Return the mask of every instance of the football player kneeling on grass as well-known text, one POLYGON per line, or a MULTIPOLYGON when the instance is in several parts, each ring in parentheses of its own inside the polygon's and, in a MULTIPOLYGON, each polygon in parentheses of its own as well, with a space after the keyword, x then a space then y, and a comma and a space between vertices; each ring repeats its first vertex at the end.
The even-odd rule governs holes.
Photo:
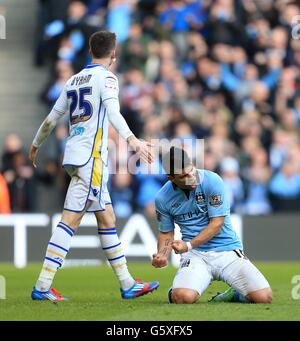
POLYGON ((156 207, 159 231, 158 244, 158 251, 153 256, 152 265, 157 268, 166 266, 172 250, 181 255, 180 265, 168 293, 169 303, 195 303, 213 280, 221 280, 232 286, 223 293, 219 293, 212 297, 209 301, 256 303, 272 303, 272 291, 268 282, 263 275, 244 255, 242 242, 233 229, 231 224, 229 202, 224 193, 224 184, 220 176, 213 172, 195 168, 186 152, 179 148, 172 147, 163 157, 164 168, 170 180, 161 188, 156 197, 156 207), (174 240, 174 222, 179 225, 182 235, 182 240, 174 240))

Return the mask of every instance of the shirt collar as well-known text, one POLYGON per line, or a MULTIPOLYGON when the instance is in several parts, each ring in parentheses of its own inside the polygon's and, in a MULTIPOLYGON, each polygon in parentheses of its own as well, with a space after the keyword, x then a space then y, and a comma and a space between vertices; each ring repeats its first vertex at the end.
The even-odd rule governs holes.
POLYGON ((179 188, 175 183, 171 181, 174 191, 175 190, 178 188, 180 190, 186 195, 187 199, 191 198, 190 197, 190 195, 193 190, 183 189, 179 188))
POLYGON ((88 65, 84 68, 88 69, 100 66, 101 67, 102 67, 107 70, 107 69, 104 65, 100 64, 90 64, 88 65))

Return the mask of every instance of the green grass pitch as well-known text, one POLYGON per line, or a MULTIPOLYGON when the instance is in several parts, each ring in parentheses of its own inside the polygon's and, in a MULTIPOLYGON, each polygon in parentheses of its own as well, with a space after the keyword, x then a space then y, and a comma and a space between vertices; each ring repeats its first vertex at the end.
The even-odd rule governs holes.
POLYGON ((68 268, 61 269, 56 276, 54 287, 70 298, 68 302, 53 304, 48 301, 39 302, 31 300, 30 295, 31 289, 40 271, 40 264, 31 264, 27 268, 19 270, 8 264, 0 264, 0 274, 6 277, 6 300, 0 300, 0 320, 81 320, 134 321, 149 320, 153 321, 214 320, 300 320, 300 300, 293 300, 291 293, 293 286, 291 282, 293 276, 300 274, 300 263, 257 263, 258 268, 264 273, 272 286, 274 298, 272 305, 264 305, 229 303, 207 303, 208 298, 217 291, 226 289, 227 285, 221 282, 214 282, 196 304, 190 305, 169 305, 167 299, 167 291, 171 283, 176 270, 172 267, 158 270, 145 263, 129 263, 130 272, 137 278, 148 280, 157 280, 161 283, 159 289, 151 294, 132 300, 123 300, 120 296, 118 284, 109 266, 68 268))

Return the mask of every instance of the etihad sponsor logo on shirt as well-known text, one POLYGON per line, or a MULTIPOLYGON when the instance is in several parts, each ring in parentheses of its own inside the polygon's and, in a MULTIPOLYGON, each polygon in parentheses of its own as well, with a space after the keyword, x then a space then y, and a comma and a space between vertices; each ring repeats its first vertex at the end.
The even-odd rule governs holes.
POLYGON ((184 221, 190 219, 194 219, 192 218, 203 216, 206 212, 202 210, 199 209, 199 207, 195 207, 197 208, 193 211, 190 211, 185 213, 177 214, 179 215, 174 215, 174 221, 177 222, 184 221))

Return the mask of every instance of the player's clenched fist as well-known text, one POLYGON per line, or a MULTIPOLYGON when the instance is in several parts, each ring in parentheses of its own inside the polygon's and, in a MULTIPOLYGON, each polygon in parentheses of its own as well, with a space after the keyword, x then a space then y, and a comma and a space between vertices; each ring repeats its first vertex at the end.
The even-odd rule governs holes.
POLYGON ((166 256, 162 254, 158 253, 159 254, 153 254, 153 257, 152 264, 155 268, 159 268, 166 267, 168 264, 168 260, 166 256))
POLYGON ((184 253, 188 251, 188 247, 186 243, 187 242, 185 242, 181 240, 174 240, 171 245, 176 254, 179 254, 184 253))

